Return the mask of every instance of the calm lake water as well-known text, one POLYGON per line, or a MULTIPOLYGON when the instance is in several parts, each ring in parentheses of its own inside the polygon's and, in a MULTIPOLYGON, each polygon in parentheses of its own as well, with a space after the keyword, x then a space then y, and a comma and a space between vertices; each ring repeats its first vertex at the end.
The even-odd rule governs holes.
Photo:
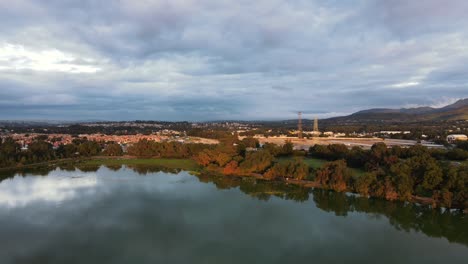
POLYGON ((319 190, 314 190, 248 179, 202 175, 195 176, 183 171, 163 172, 156 168, 144 167, 101 167, 75 169, 71 167, 40 170, 4 175, 0 180, 0 263, 39 263, 43 264, 66 263, 292 263, 468 263, 468 221, 465 215, 454 212, 444 212, 410 204, 394 203, 319 190))

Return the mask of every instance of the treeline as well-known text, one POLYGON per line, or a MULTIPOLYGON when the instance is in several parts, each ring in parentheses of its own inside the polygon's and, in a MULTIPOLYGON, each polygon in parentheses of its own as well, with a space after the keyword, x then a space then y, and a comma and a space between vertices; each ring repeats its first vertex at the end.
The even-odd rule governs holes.
POLYGON ((284 145, 280 146, 273 144, 265 144, 262 148, 258 148, 258 141, 251 138, 246 138, 232 145, 221 143, 214 148, 201 151, 198 155, 194 157, 197 162, 210 170, 222 172, 224 174, 261 174, 268 178, 273 179, 279 177, 287 178, 288 177, 300 179, 306 179, 309 175, 309 167, 300 159, 285 160, 277 163, 276 158, 282 156, 290 156, 294 155, 303 156, 307 153, 300 151, 294 151, 292 143, 288 141, 284 145))
POLYGON ((215 127, 217 128, 194 128, 187 131, 187 135, 189 136, 206 138, 219 139, 226 139, 230 138, 234 140, 237 139, 237 134, 236 136, 234 132, 232 132, 225 128, 219 128, 215 127))
POLYGON ((200 152, 205 149, 213 148, 212 146, 205 144, 192 143, 186 144, 181 143, 177 142, 159 142, 151 141, 144 139, 128 147, 127 152, 128 155, 139 157, 145 157, 168 158, 191 158, 196 156, 200 152))
POLYGON ((118 144, 113 142, 102 142, 90 141, 86 139, 75 139, 69 144, 61 145, 55 149, 51 143, 45 141, 44 138, 39 136, 30 144, 26 150, 21 149, 21 145, 16 142, 11 138, 7 138, 0 142, 0 168, 5 167, 12 167, 50 161, 58 159, 88 157, 100 155, 115 156, 123 155, 122 147, 118 144))
POLYGON ((108 122, 104 122, 91 126, 84 124, 59 125, 41 124, 36 125, 32 124, 27 125, 23 124, 10 124, 6 126, 0 125, 0 132, 3 128, 6 130, 12 130, 18 133, 32 133, 55 134, 68 134, 72 135, 87 134, 96 134, 119 135, 130 135, 141 134, 148 135, 161 130, 166 129, 178 131, 186 131, 191 129, 191 124, 187 122, 174 122, 152 121, 137 121, 139 120, 133 122, 138 125, 125 125, 129 122, 112 122, 112 125, 108 122), (145 126, 146 124, 153 125, 159 125, 157 126, 145 126))
POLYGON ((466 164, 454 164, 446 159, 453 151, 467 152, 461 148, 448 151, 434 150, 418 145, 407 148, 394 147, 388 148, 384 143, 379 143, 372 146, 370 150, 366 151, 359 148, 353 148, 349 150, 343 146, 336 145, 322 146, 315 146, 310 149, 310 155, 331 160, 335 160, 317 172, 317 180, 332 189, 339 191, 350 189, 361 194, 376 197, 383 197, 389 200, 412 200, 413 196, 430 197, 436 204, 448 207, 456 206, 462 208, 468 208, 468 168, 466 164), (349 176, 343 168, 344 164, 362 168, 367 172, 363 176, 355 178, 349 176), (341 185, 336 185, 327 181, 328 177, 340 179, 341 185))
POLYGON ((52 149, 52 145, 43 141, 36 141, 30 144, 28 151, 22 151, 20 145, 10 138, 6 138, 4 142, 0 142, 0 167, 8 167, 15 166, 18 164, 24 164, 35 163, 45 161, 52 160, 56 158, 56 152, 52 149))
POLYGON ((330 160, 346 159, 348 164, 353 167, 376 166, 375 162, 381 160, 382 154, 386 158, 398 158, 405 159, 420 155, 428 155, 438 160, 464 161, 468 159, 468 142, 458 142, 455 148, 449 150, 436 148, 430 149, 420 145, 415 145, 407 148, 403 148, 399 146, 394 146, 389 148, 383 143, 378 143, 374 145, 371 151, 365 150, 360 147, 356 146, 350 149, 342 144, 319 145, 315 145, 308 150, 311 156, 323 159, 330 160))
MULTIPOLYGON (((125 154, 121 145, 114 142, 99 142, 87 140, 86 138, 76 138, 69 144, 63 144, 54 149, 51 143, 45 141, 47 137, 39 136, 29 145, 27 150, 21 149, 21 145, 16 142, 11 138, 7 138, 0 142, 0 168, 13 167, 62 159, 98 156, 121 156, 125 154)), ((211 149, 215 147, 211 145, 193 143, 187 144, 176 142, 159 142, 149 141, 144 139, 128 147, 126 154, 133 156, 140 157, 167 158, 193 158, 201 151, 205 149, 211 149)))

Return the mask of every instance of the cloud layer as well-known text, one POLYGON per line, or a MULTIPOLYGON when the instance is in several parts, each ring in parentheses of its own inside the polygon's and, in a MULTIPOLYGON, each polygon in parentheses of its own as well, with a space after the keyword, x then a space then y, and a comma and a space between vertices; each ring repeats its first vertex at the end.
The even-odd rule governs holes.
POLYGON ((278 0, 242 1, 203 0, 141 1, 65 1, 61 0, 37 1, 0 1, 0 119, 67 119, 72 120, 95 119, 119 120, 128 119, 179 120, 246 119, 277 119, 294 117, 297 111, 308 113, 305 117, 337 115, 371 107, 395 107, 421 105, 436 105, 468 96, 468 19, 466 15, 468 2, 463 0, 444 1, 440 0, 414 1, 395 0, 353 1, 282 1, 278 0))

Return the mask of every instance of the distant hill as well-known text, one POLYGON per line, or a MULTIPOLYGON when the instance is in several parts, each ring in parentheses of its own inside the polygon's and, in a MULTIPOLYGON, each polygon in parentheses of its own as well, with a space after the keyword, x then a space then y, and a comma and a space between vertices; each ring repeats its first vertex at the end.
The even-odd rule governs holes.
POLYGON ((420 121, 451 120, 449 121, 458 120, 468 120, 468 98, 464 98, 450 105, 440 108, 427 107, 407 108, 394 109, 378 108, 365 110, 354 113, 348 116, 329 118, 328 121, 345 121, 358 122, 381 121, 420 121))

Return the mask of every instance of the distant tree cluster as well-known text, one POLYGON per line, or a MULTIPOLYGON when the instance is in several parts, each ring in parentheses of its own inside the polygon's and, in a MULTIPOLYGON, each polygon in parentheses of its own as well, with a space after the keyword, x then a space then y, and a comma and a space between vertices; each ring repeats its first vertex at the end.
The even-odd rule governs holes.
POLYGON ((252 138, 246 138, 241 141, 239 141, 234 144, 228 144, 222 143, 211 149, 205 149, 198 154, 194 158, 199 164, 211 170, 217 171, 226 174, 251 174, 264 175, 265 178, 273 179, 278 178, 287 178, 304 179, 309 176, 309 166, 302 161, 299 157, 293 160, 280 161, 276 161, 276 157, 286 156, 290 156, 294 154, 292 143, 288 141, 280 147, 274 144, 266 144, 261 148, 256 148, 260 146, 257 140, 252 138))
POLYGON ((103 151, 103 155, 110 156, 122 156, 123 154, 123 150, 121 146, 117 143, 113 142, 109 142, 103 151))
MULTIPOLYGON (((10 124, 4 127, 9 130, 13 130, 17 133, 33 133, 56 134, 68 134, 72 135, 85 134, 95 134, 118 135, 130 135, 141 134, 148 135, 161 130, 166 129, 183 132, 191 129, 191 124, 187 122, 173 122, 151 121, 137 121, 132 122, 132 125, 128 125, 129 122, 103 122, 97 123, 91 126, 84 124, 58 125, 48 124, 10 124), (155 125, 157 126, 150 126, 155 125)), ((2 128, 2 124, 0 124, 0 129, 2 128)))
POLYGON ((415 156, 428 155, 437 160, 466 161, 468 158, 468 150, 465 149, 464 142, 449 150, 436 148, 432 149, 427 148, 421 145, 416 145, 406 148, 395 146, 389 148, 383 143, 377 143, 373 145, 370 151, 362 149, 361 147, 356 146, 349 149, 343 144, 315 145, 309 149, 309 154, 313 157, 329 160, 345 159, 350 166, 358 168, 363 167, 376 167, 390 163, 391 163, 397 159, 407 159, 415 156))
POLYGON ((310 174, 310 169, 307 164, 303 162, 301 158, 295 158, 292 160, 287 160, 289 161, 275 163, 265 174, 264 177, 270 179, 281 178, 279 177, 286 178, 292 178, 300 180, 303 180, 308 178, 310 174))
POLYGON ((146 157, 169 158, 189 158, 193 157, 201 151, 206 148, 210 148, 210 145, 200 144, 187 144, 176 142, 157 142, 144 139, 128 147, 127 151, 128 155, 140 157, 146 157))
POLYGON ((237 135, 235 135, 230 131, 224 128, 210 128, 206 129, 198 128, 193 128, 195 129, 190 129, 187 133, 188 136, 199 137, 217 139, 221 139, 232 138, 237 139, 237 135))
MULTIPOLYGON (((346 163, 353 167, 364 168, 367 173, 357 178, 344 178, 347 188, 367 196, 382 197, 391 200, 410 200, 414 196, 431 197, 439 205, 450 207, 454 203, 463 208, 468 208, 468 168, 466 164, 455 164, 451 160, 466 160, 464 146, 450 150, 430 149, 420 145, 412 146, 408 148, 395 147, 389 148, 383 143, 377 143, 368 151, 355 147, 348 149, 342 145, 315 146, 310 149, 310 156, 346 163)), ((333 175, 341 179, 340 173, 336 173, 332 170, 322 170, 317 171, 317 178, 324 186, 328 183, 322 181, 323 173, 333 175)), ((330 189, 339 190, 336 186, 328 185, 330 189)))
MULTIPOLYGON (((28 149, 21 149, 21 146, 11 138, 7 138, 0 142, 0 167, 11 167, 50 161, 58 159, 81 157, 89 157, 99 155, 101 155, 103 149, 107 144, 90 141, 86 139, 74 139, 72 143, 58 146, 60 147, 55 148, 42 137, 36 137, 32 143, 28 145, 28 149)), ((114 143, 112 155, 122 155, 122 149, 119 145, 114 143)))
POLYGON ((53 150, 52 145, 48 143, 41 140, 34 141, 29 145, 29 149, 26 151, 22 151, 20 145, 10 138, 6 138, 4 142, 0 143, 0 167, 8 167, 15 166, 18 164, 24 164, 41 162, 50 160, 55 159, 56 155, 55 151, 53 150))

